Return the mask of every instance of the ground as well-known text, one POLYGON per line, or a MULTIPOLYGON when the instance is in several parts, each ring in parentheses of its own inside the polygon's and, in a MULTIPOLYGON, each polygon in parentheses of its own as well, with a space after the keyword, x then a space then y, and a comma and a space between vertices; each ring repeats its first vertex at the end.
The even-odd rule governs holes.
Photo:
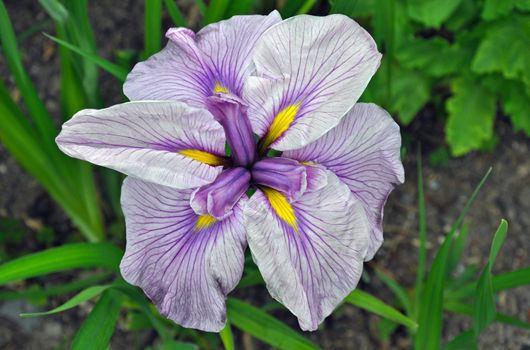
MULTIPOLYGON (((502 217, 506 218, 510 225, 508 239, 497 260, 494 272, 506 271, 530 265, 530 242, 528 234, 530 223, 530 140, 512 129, 506 120, 500 117, 494 127, 501 141, 494 151, 473 153, 457 159, 450 159, 445 166, 434 165, 425 160, 424 168, 428 223, 428 245, 430 258, 475 186, 489 167, 493 167, 492 176, 480 194, 467 219, 470 229, 470 239, 464 254, 465 263, 484 264, 492 236, 502 217)), ((403 129, 408 146, 405 158, 406 182, 392 193, 385 209, 385 242, 373 261, 366 266, 369 273, 376 267, 389 271, 402 285, 411 286, 415 277, 418 241, 417 215, 416 164, 415 155, 418 145, 422 144, 424 158, 443 143, 443 121, 433 115, 432 108, 427 106, 410 126, 403 129)), ((73 227, 62 211, 49 197, 39 184, 19 166, 15 160, 0 145, 0 229, 20 232, 20 239, 10 242, 2 258, 60 244, 73 227), (52 228, 57 234, 45 236, 42 226, 52 228)), ((0 302, 0 349, 52 349, 58 346, 66 347, 70 338, 90 310, 91 304, 53 316, 37 319, 20 319, 18 313, 37 308, 37 304, 20 301, 0 302)), ((406 349, 410 347, 403 330, 399 330, 389 344, 382 344, 377 337, 377 317, 350 306, 344 306, 325 322, 321 330, 308 336, 325 349, 373 349, 377 348, 406 349)), ((90 3, 90 13, 100 54, 108 58, 118 49, 140 49, 142 45, 142 1, 101 1, 90 3)), ((59 66, 56 46, 38 32, 21 43, 25 65, 50 111, 55 115, 59 126, 59 66)), ((495 323, 482 334, 480 348, 495 349, 530 349, 530 332, 495 323)), ((46 21, 46 15, 35 1, 19 0, 6 4, 17 33, 22 33, 31 26, 46 21)), ((527 320, 530 308, 530 286, 500 293, 499 311, 527 320)), ((113 349, 125 348, 142 349, 152 341, 152 335, 147 332, 125 333, 121 322, 113 339, 113 349)), ((472 325, 468 317, 445 315, 444 339, 449 339, 472 325)), ((120 83, 106 74, 102 74, 101 81, 107 106, 121 101, 120 83)), ((262 305, 271 300, 260 286, 238 294, 256 305, 262 305)), ((391 293, 374 277, 370 283, 365 283, 360 287, 391 303, 391 293)), ((245 335, 235 334, 242 349, 267 349, 265 345, 245 335)), ((8 79, 13 95, 18 98, 4 60, 0 56, 0 73, 3 79, 8 79)), ((296 320, 287 312, 275 311, 277 316, 296 328, 296 320)), ((46 279, 44 283, 52 285, 76 276, 61 275, 46 279)), ((52 298, 47 307, 61 303, 64 299, 52 298)), ((53 33, 53 24, 45 24, 43 31, 53 33)))

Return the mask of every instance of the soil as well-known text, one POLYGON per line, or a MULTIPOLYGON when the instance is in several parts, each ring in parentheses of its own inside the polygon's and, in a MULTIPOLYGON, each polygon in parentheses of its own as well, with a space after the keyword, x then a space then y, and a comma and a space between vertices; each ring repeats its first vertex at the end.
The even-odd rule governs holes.
MULTIPOLYGON (((530 226, 530 140, 520 133, 516 133, 504 118, 497 118, 495 128, 500 140, 494 151, 472 153, 458 159, 449 159, 445 166, 435 166, 426 161, 428 154, 443 144, 443 121, 433 115, 433 106, 427 106, 403 132, 410 141, 404 161, 407 181, 392 193, 385 210, 385 243, 373 261, 367 264, 368 275, 372 275, 373 267, 387 269, 402 285, 412 286, 414 282, 418 248, 416 169, 415 156, 417 145, 421 142, 425 160, 424 169, 427 210, 429 258, 431 258, 474 187, 489 167, 493 167, 492 175, 467 217, 470 232, 463 263, 483 265, 488 253, 492 236, 502 217, 506 218, 510 225, 508 238, 495 264, 494 273, 503 272, 530 265, 530 242, 528 230, 530 226)), ((67 217, 34 179, 23 170, 0 144, 0 222, 5 223, 14 219, 22 238, 4 247, 6 257, 12 257, 62 243, 64 237, 74 228, 67 217), (42 240, 42 227, 52 228, 56 234, 42 240)), ((56 315, 38 319, 18 317, 18 313, 38 308, 34 301, 10 301, 0 303, 0 349, 44 349, 67 348, 69 341, 91 308, 91 303, 56 315)), ((403 330, 399 329, 387 344, 378 339, 378 317, 351 306, 343 306, 328 319, 319 331, 307 335, 324 349, 407 349, 411 347, 403 330)), ((112 59, 116 50, 130 49, 141 50, 143 42, 143 2, 130 0, 122 1, 102 0, 90 3, 90 14, 100 55, 112 59)), ((25 66, 47 106, 60 125, 59 86, 59 67, 57 47, 40 33, 35 33, 20 43, 25 66)), ((479 348, 488 349, 530 349, 530 332, 495 323, 482 334, 479 348)), ((22 33, 33 25, 47 20, 47 16, 35 0, 6 1, 7 8, 17 33, 22 33)), ((500 293, 498 310, 526 321, 530 311, 530 285, 500 293)), ((125 332, 121 320, 112 341, 112 348, 143 349, 153 340, 149 331, 125 332)), ((120 83, 107 74, 101 73, 101 83, 106 106, 122 100, 120 83)), ((445 314, 444 339, 448 340, 472 325, 468 317, 445 314)), ((375 278, 361 285, 362 289, 390 302, 393 294, 375 278)), ((244 297, 256 306, 272 301, 260 287, 238 292, 237 296, 244 297)), ((246 335, 235 333, 241 349, 268 349, 266 345, 246 335)), ((13 96, 19 98, 4 61, 0 56, 0 72, 2 79, 7 80, 13 96)), ((53 285, 75 277, 62 274, 38 282, 44 285, 53 285)), ((285 322, 296 328, 296 320, 287 311, 273 311, 285 322)), ((51 298, 41 309, 52 307, 64 302, 65 298, 51 298)), ((53 24, 47 24, 43 31, 53 33, 53 24)), ((191 18, 196 18, 196 12, 191 8, 191 18)), ((16 291, 22 285, 9 286, 16 291)), ((169 27, 169 21, 165 18, 164 24, 169 27)))

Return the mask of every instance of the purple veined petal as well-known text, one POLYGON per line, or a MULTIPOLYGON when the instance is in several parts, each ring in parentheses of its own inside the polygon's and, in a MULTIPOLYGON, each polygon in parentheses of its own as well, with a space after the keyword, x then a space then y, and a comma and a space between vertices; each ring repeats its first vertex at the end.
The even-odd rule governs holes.
POLYGON ((240 96, 244 80, 252 70, 251 56, 256 43, 264 31, 276 23, 282 21, 278 11, 273 11, 267 16, 256 15, 246 16, 235 16, 227 20, 208 25, 196 34, 185 28, 171 28, 166 35, 170 40, 165 48, 145 61, 137 64, 130 73, 124 85, 124 94, 131 100, 179 100, 193 106, 204 107, 205 99, 215 92, 230 92, 240 96))
POLYGON ((271 296, 287 307, 298 318, 300 326, 303 330, 316 330, 318 326, 356 286, 361 275, 364 257, 369 243, 369 226, 367 217, 360 203, 354 198, 346 185, 342 183, 332 172, 328 171, 328 184, 320 190, 306 193, 294 203, 290 203, 275 190, 264 188, 257 191, 248 201, 244 211, 245 223, 248 243, 255 261, 265 281, 271 296))
POLYGON ((404 183, 404 171, 400 156, 401 138, 398 126, 386 111, 374 104, 358 103, 353 108, 341 121, 338 126, 316 141, 299 150, 283 152, 283 156, 295 159, 304 162, 314 162, 324 166, 334 172, 342 181, 348 185, 353 194, 362 204, 366 211, 371 224, 371 241, 366 260, 371 260, 383 241, 383 209, 390 192, 399 184, 404 183))
POLYGON ((225 138, 223 129, 206 110, 193 108, 179 102, 157 101, 140 101, 122 104, 99 110, 88 109, 80 111, 64 124, 56 141, 60 149, 69 156, 84 160, 119 171, 125 174, 163 185, 179 188, 194 188, 213 182, 225 164, 224 151, 225 138))
POLYGON ((264 34, 256 47, 253 58, 256 69, 255 75, 248 78, 245 84, 244 98, 249 104, 249 113, 254 132, 263 138, 260 149, 262 155, 268 146, 281 151, 297 149, 315 140, 334 127, 358 99, 379 66, 381 56, 372 37, 354 21, 343 15, 332 15, 324 17, 301 15, 286 20, 270 29, 264 34))
POLYGON ((220 221, 232 214, 234 205, 238 202, 248 189, 251 176, 248 170, 244 168, 232 168, 223 171, 213 183, 201 187, 197 189, 191 194, 190 203, 196 214, 201 215, 209 215, 220 221))
POLYGON ((242 275, 244 263, 244 251, 246 247, 242 209, 245 199, 235 206, 231 216, 221 221, 208 217, 196 216, 189 204, 191 190, 179 190, 146 182, 129 177, 125 180, 122 190, 122 205, 126 220, 127 242, 125 254, 120 265, 121 273, 126 281, 141 288, 154 303, 161 314, 185 327, 199 329, 204 331, 217 332, 223 328, 226 320, 225 300, 228 293, 234 289, 242 275))

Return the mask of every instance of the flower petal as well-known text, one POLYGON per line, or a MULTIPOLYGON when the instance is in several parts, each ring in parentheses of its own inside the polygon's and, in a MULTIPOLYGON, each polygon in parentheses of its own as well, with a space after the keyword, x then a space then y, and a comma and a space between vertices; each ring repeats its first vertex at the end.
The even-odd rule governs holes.
POLYGON ((143 289, 146 295, 154 302, 161 314, 185 327, 217 332, 222 329, 226 321, 225 300, 227 294, 234 289, 242 275, 244 263, 245 237, 243 226, 242 201, 234 207, 233 215, 221 221, 216 221, 210 217, 196 216, 189 204, 191 190, 179 190, 146 182, 129 177, 125 180, 122 191, 122 205, 126 219, 127 237, 126 251, 120 266, 121 272, 126 281, 143 289))
POLYGON ((307 192, 295 203, 287 203, 285 199, 278 198, 279 192, 269 189, 259 190, 249 199, 244 211, 248 243, 255 261, 259 268, 271 295, 296 315, 303 330, 315 330, 319 325, 357 284, 360 277, 369 238, 369 224, 362 206, 356 201, 347 187, 332 172, 328 171, 328 185, 314 192, 307 192))
POLYGON ((383 240, 383 209, 388 196, 395 186, 404 182, 404 170, 400 158, 401 137, 398 126, 386 111, 374 104, 358 103, 353 108, 341 121, 337 126, 318 140, 299 150, 285 152, 282 156, 291 158, 304 162, 314 162, 322 165, 334 172, 341 180, 348 185, 353 194, 363 205, 366 211, 372 227, 371 244, 366 259, 370 260, 381 245, 383 240))
POLYGON ((122 104, 99 110, 82 110, 64 124, 61 132, 56 141, 62 151, 70 156, 89 161, 95 164, 111 168, 129 175, 159 184, 180 188, 192 188, 204 185, 213 181, 222 169, 225 139, 223 129, 207 111, 190 107, 179 102, 143 101, 122 104))
POLYGON ((275 23, 282 21, 278 11, 273 11, 267 16, 254 15, 250 16, 235 16, 230 19, 206 26, 196 34, 186 28, 171 28, 166 35, 170 40, 165 48, 145 61, 137 64, 129 75, 124 85, 124 93, 130 100, 179 100, 194 106, 202 107, 205 103, 205 98, 209 96, 214 92, 231 92, 240 96, 244 79, 250 72, 251 54, 262 33, 275 23))
POLYGON ((249 77, 245 85, 244 97, 250 106, 249 112, 254 132, 263 137, 262 151, 269 146, 282 151, 299 148, 315 140, 336 125, 348 110, 354 105, 378 67, 381 57, 371 36, 354 21, 343 15, 333 15, 321 17, 303 15, 290 18, 273 27, 263 35, 256 48, 253 58, 256 68, 256 76, 249 77))

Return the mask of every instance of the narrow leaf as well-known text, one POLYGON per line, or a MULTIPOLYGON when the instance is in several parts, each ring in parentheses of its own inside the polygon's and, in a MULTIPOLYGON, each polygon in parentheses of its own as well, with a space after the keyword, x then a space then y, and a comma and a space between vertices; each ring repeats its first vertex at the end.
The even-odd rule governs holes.
POLYGON ((235 348, 233 336, 229 320, 227 320, 225 327, 221 330, 220 335, 222 341, 224 346, 225 350, 235 350, 235 348))

